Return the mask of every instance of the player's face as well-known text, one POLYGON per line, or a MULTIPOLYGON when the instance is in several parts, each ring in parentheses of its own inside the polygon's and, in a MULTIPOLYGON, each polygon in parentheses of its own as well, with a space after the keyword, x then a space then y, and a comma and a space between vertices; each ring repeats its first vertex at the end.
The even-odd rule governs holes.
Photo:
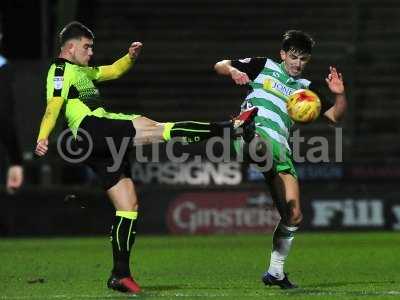
POLYGON ((80 39, 73 40, 73 46, 71 49, 71 51, 73 62, 79 65, 84 66, 88 66, 90 60, 93 54, 93 40, 85 37, 81 37, 80 39))
POLYGON ((301 54, 295 51, 291 50, 287 51, 281 50, 280 55, 281 53, 281 59, 283 60, 285 68, 288 74, 293 77, 296 77, 300 76, 309 60, 310 60, 311 56, 310 54, 301 54))

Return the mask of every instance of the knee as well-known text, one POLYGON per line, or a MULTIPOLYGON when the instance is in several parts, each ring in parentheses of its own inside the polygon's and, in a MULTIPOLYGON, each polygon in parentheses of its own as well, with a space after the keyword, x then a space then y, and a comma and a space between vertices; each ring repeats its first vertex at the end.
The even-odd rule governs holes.
POLYGON ((166 123, 160 123, 156 121, 149 119, 145 117, 140 117, 132 120, 132 123, 137 133, 147 134, 152 133, 157 130, 163 129, 165 124, 166 123))
POLYGON ((156 143, 164 141, 164 132, 166 125, 165 123, 161 123, 147 119, 146 121, 140 120, 133 120, 133 125, 136 133, 135 136, 135 144, 139 145, 144 144, 156 143))
POLYGON ((294 226, 299 226, 303 219, 303 216, 301 210, 297 208, 292 208, 290 211, 289 217, 288 220, 289 225, 294 226))

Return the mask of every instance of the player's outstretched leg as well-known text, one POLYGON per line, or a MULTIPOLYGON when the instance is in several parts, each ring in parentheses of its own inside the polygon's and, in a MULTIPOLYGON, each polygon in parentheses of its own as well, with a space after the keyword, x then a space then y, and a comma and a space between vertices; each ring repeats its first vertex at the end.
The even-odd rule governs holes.
POLYGON ((254 128, 252 131, 248 128, 252 128, 254 123, 254 118, 256 115, 258 110, 257 106, 243 111, 237 116, 230 121, 220 122, 199 122, 189 121, 170 123, 165 123, 163 134, 164 140, 168 141, 172 138, 180 138, 189 143, 199 142, 214 137, 224 137, 225 131, 226 129, 230 136, 235 137, 241 136, 245 134, 249 135, 249 132, 254 135, 254 128))
POLYGON ((135 131, 134 141, 136 145, 141 145, 168 141, 174 138, 181 140, 188 143, 194 143, 203 141, 215 137, 225 137, 226 133, 230 137, 234 137, 235 138, 239 136, 250 135, 250 140, 254 134, 254 119, 257 114, 258 108, 254 107, 243 111, 236 117, 231 120, 222 122, 200 122, 190 121, 174 122, 160 123, 149 119, 143 116, 132 120, 135 131))

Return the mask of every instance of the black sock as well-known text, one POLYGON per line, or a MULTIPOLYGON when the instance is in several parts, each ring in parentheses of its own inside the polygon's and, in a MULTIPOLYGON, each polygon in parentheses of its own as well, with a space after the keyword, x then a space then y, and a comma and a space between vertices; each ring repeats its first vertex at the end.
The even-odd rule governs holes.
POLYGON ((230 136, 232 127, 232 121, 220 122, 213 122, 209 123, 205 122, 183 121, 185 122, 180 122, 172 123, 171 125, 169 134, 170 138, 181 138, 185 141, 189 143, 193 143, 198 142, 214 137, 224 137, 224 129, 227 130, 228 137, 230 136))
POLYGON ((113 261, 114 265, 113 267, 112 274, 120 278, 131 276, 130 271, 129 262, 131 249, 134 243, 136 234, 137 212, 117 211, 114 223, 111 230, 111 239, 113 255, 113 261))

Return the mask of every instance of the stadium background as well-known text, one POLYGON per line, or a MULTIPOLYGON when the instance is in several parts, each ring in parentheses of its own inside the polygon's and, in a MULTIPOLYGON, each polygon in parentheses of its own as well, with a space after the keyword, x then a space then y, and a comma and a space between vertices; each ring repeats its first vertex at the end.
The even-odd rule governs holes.
MULTIPOLYGON (((229 79, 218 77, 213 70, 214 63, 222 59, 261 56, 277 58, 282 33, 288 29, 301 29, 311 33, 317 42, 312 60, 304 76, 323 85, 329 65, 335 65, 344 73, 350 109, 342 126, 343 162, 303 163, 298 165, 305 216, 304 230, 400 230, 399 178, 400 170, 398 110, 400 97, 397 92, 400 61, 398 45, 400 3, 394 0, 372 1, 315 1, 267 1, 155 0, 25 1, 17 0, 1 2, 5 57, 9 57, 15 72, 15 89, 17 105, 18 135, 23 147, 26 178, 24 188, 12 197, 1 191, 0 236, 55 235, 103 235, 108 232, 113 211, 92 174, 85 168, 65 164, 58 156, 53 137, 51 153, 44 159, 36 159, 32 153, 41 117, 45 107, 44 80, 51 57, 56 54, 55 35, 65 23, 75 19, 87 24, 96 34, 94 64, 106 64, 121 56, 131 41, 143 41, 144 48, 134 70, 119 80, 100 87, 112 110, 143 114, 155 120, 222 120, 238 112, 245 90, 234 85, 229 79)), ((134 164, 132 168, 141 203, 140 231, 147 233, 196 234, 204 233, 271 232, 277 217, 271 206, 270 197, 257 173, 238 163, 212 164, 206 161, 174 165, 164 159, 158 164, 134 164)), ((331 161, 335 158, 335 146, 338 141, 335 129, 319 121, 299 129, 306 140, 316 135, 328 137, 331 161)), ((203 154, 204 146, 189 148, 194 153, 203 154)), ((303 142, 301 150, 305 154, 310 146, 303 142)))

